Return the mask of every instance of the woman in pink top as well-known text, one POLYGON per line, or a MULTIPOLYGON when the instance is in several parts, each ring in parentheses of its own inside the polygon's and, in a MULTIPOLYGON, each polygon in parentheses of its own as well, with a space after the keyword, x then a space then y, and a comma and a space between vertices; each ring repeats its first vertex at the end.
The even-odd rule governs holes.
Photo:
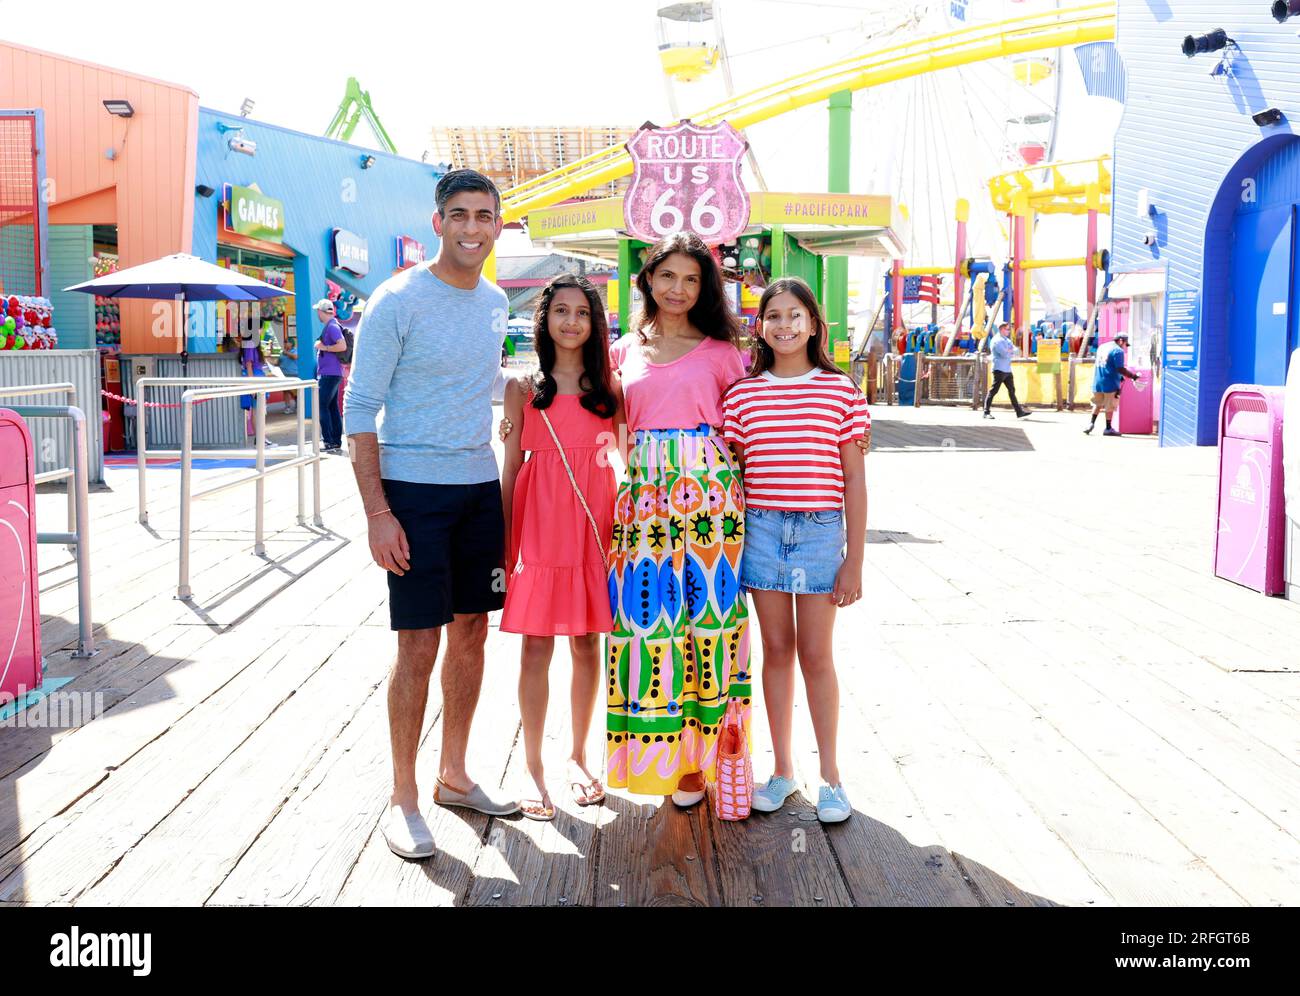
POLYGON ((744 522, 743 488, 727 443, 720 437, 722 392, 745 373, 745 360, 737 346, 740 324, 725 302, 721 271, 707 247, 693 234, 679 233, 653 246, 636 283, 645 303, 630 332, 611 347, 611 363, 621 380, 628 428, 632 435, 626 480, 620 484, 616 500, 608 592, 614 615, 607 656, 608 784, 642 794, 670 795, 679 806, 700 802, 715 765, 717 736, 728 702, 736 698, 748 725, 751 693, 748 610, 739 582, 744 522))

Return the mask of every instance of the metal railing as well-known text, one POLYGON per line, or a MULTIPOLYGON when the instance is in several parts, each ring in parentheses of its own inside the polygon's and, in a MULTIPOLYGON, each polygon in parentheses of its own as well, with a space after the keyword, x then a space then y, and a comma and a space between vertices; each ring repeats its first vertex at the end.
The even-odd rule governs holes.
POLYGON ((919 354, 917 360, 917 380, 916 405, 954 404, 976 408, 982 405, 986 379, 984 357, 978 354, 945 355, 931 354, 919 354))
MULTIPOLYGON (((78 407, 77 390, 75 385, 70 382, 49 383, 49 384, 0 387, 0 399, 53 394, 66 394, 68 406, 78 407)), ((35 474, 34 484, 51 483, 72 478, 74 474, 72 466, 35 474)), ((75 487, 70 483, 67 487, 68 513, 67 532, 71 534, 77 532, 77 499, 75 487)), ((76 553, 75 546, 69 545, 69 553, 76 553)), ((72 442, 75 447, 75 424, 72 442)))
MULTIPOLYGON (((916 354, 913 399, 913 406, 951 404, 969 405, 973 409, 980 407, 989 388, 990 361, 987 356, 977 353, 956 355, 916 354)), ((1072 411, 1078 360, 1072 357, 1068 362, 1063 357, 1060 372, 1053 376, 1054 398, 1030 402, 1027 394, 1019 399, 1024 406, 1032 404, 1060 411, 1068 407, 1072 411)), ((896 405, 903 355, 891 353, 883 358, 883 372, 880 376, 885 392, 885 400, 888 405, 896 405)), ((1014 367, 1033 367, 1038 361, 1034 358, 1021 358, 1012 361, 1014 367)), ((1029 376, 1038 376, 1031 368, 1029 376)))
MULTIPOLYGON (((312 450, 307 453, 305 407, 302 392, 315 391, 313 411, 320 402, 317 381, 274 378, 140 378, 137 382, 137 452, 140 523, 148 524, 146 476, 148 457, 180 457, 181 467, 179 576, 176 597, 185 601, 192 598, 189 575, 192 502, 250 483, 256 484, 254 555, 265 556, 264 527, 265 479, 274 473, 296 468, 298 472, 298 525, 306 525, 305 470, 310 465, 313 471, 313 524, 322 526, 320 495, 320 419, 312 419, 312 450), (194 404, 211 398, 232 397, 251 394, 255 396, 254 421, 255 449, 205 449, 197 451, 204 457, 255 459, 254 473, 215 485, 197 493, 193 493, 193 444, 194 404), (186 387, 181 396, 182 419, 181 450, 147 450, 147 392, 152 387, 186 387), (268 393, 292 392, 298 395, 296 455, 268 467, 266 447, 266 407, 268 393)), ((281 453, 271 453, 271 460, 280 460, 281 453)))
MULTIPOLYGON (((72 425, 72 466, 35 475, 35 483, 46 483, 57 480, 68 480, 69 508, 69 529, 63 533, 37 533, 37 544, 64 544, 76 556, 78 583, 78 646, 73 658, 91 658, 95 653, 91 604, 88 496, 89 464, 86 415, 77 406, 16 405, 11 408, 22 418, 68 418, 72 425)), ((68 384, 23 387, 21 392, 11 390, 9 396, 19 393, 25 394, 60 393, 70 389, 75 397, 75 390, 68 384)))

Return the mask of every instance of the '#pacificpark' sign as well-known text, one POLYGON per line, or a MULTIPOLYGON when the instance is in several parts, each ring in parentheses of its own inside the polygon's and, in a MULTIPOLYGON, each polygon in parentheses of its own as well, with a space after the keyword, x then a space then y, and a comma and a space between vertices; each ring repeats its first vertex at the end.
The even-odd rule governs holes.
POLYGON ((332 264, 336 269, 344 270, 359 276, 366 276, 369 271, 369 262, 368 241, 363 237, 346 230, 335 228, 331 239, 332 255, 332 264))
POLYGON ((234 233, 256 239, 278 243, 283 241, 285 226, 284 208, 281 201, 268 197, 254 188, 230 185, 227 203, 227 228, 234 233))

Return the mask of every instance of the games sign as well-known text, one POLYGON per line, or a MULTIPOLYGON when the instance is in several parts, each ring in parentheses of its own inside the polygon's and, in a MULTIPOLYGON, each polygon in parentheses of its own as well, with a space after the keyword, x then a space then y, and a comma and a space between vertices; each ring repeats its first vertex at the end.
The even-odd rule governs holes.
POLYGON ((409 236, 401 235, 396 237, 397 267, 403 269, 424 262, 426 258, 426 248, 421 242, 409 236))
POLYGON ((633 176, 623 202, 624 223, 629 236, 650 243, 683 230, 692 231, 704 241, 714 245, 735 240, 749 225, 750 201, 740 176, 740 163, 748 142, 727 122, 703 128, 686 121, 665 129, 646 124, 633 135, 626 146, 634 164, 633 176))

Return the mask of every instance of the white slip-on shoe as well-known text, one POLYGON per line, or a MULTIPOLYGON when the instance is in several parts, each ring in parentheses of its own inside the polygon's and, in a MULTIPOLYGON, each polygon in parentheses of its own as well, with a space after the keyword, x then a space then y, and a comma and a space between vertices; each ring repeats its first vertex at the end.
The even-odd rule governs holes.
POLYGON ((391 851, 402 857, 413 860, 421 860, 432 856, 435 850, 433 838, 427 823, 418 811, 408 814, 398 805, 391 805, 381 823, 381 831, 391 851))
POLYGON ((697 804, 705 798, 706 794, 706 789, 702 789, 694 792, 687 792, 680 790, 675 790, 672 794, 671 799, 674 804, 680 808, 688 808, 697 804))
POLYGON ((490 816, 508 816, 520 811, 520 806, 517 800, 497 800, 492 798, 476 783, 466 791, 460 791, 439 777, 435 783, 434 800, 438 805, 449 807, 461 807, 471 809, 490 816))

